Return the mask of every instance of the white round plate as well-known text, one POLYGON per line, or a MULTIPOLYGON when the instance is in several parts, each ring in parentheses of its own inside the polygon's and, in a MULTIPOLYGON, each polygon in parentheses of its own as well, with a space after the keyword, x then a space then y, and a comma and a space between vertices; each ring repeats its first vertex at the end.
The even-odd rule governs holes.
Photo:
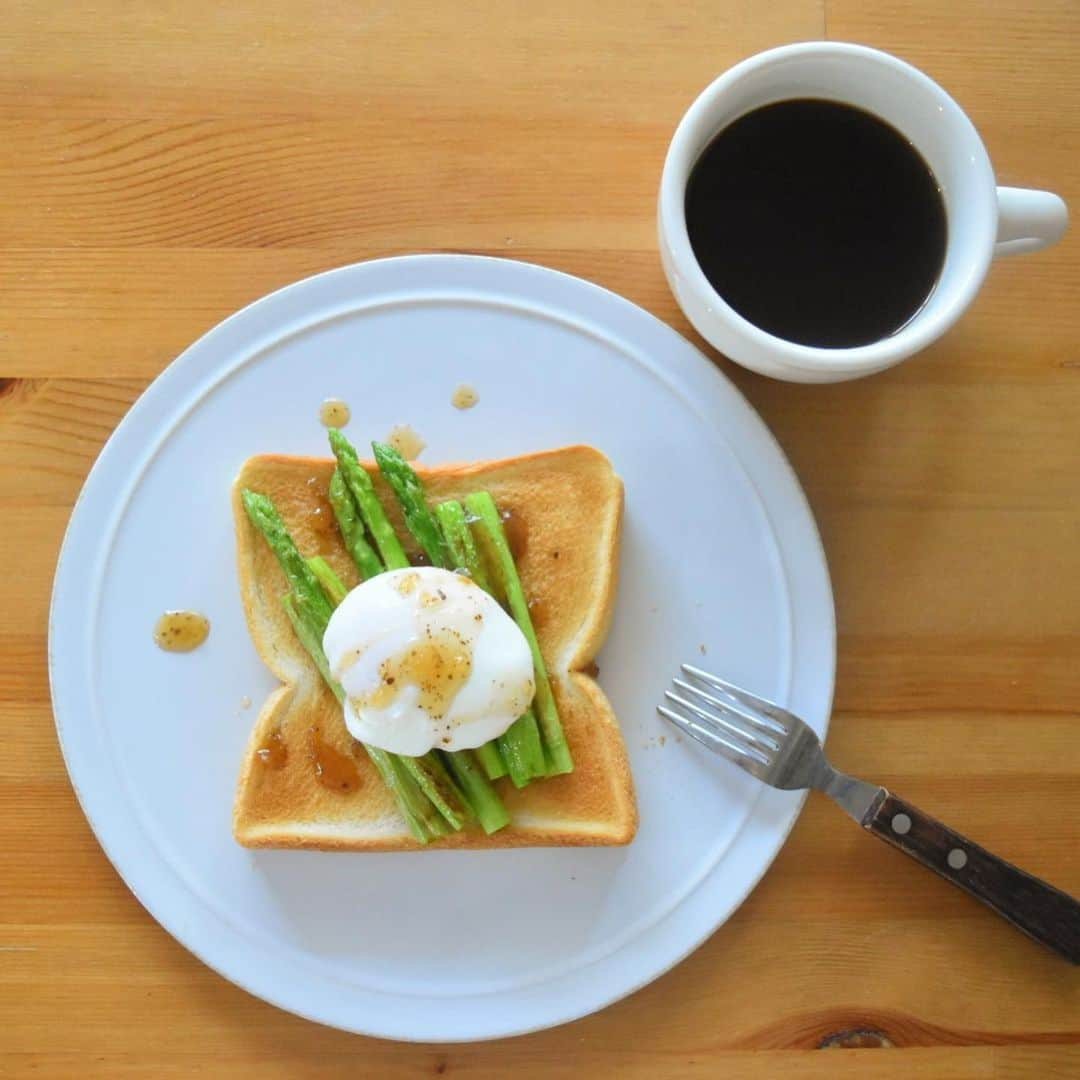
POLYGON ((157 378, 119 426, 91 472, 70 523, 57 572, 50 623, 50 671, 57 724, 73 786, 105 851, 139 900, 172 935, 226 978, 284 1009, 351 1031, 403 1040, 464 1041, 511 1035, 567 1022, 611 1003, 665 972, 721 925, 751 890, 783 843, 802 803, 798 794, 771 791, 665 726, 653 710, 680 662, 695 661, 795 709, 824 734, 831 701, 835 645, 831 592, 819 538, 796 478, 763 423, 715 367, 671 329, 626 300, 584 281, 532 265, 480 257, 432 255, 368 262, 306 279, 254 303, 209 332, 157 378), (360 445, 408 422, 428 441, 423 461, 477 460, 584 442, 606 451, 626 483, 626 510, 619 596, 598 676, 620 719, 637 787, 642 827, 629 847, 360 855, 244 850, 231 837, 231 808, 242 752, 260 704, 275 685, 248 638, 235 577, 230 485, 244 459, 257 452, 326 454, 318 406, 326 397, 343 397, 353 408, 348 433, 360 445), (158 614, 172 608, 198 608, 213 621, 208 644, 186 656, 159 651, 150 634, 158 614), (451 406, 452 392, 462 382, 479 390, 479 405, 464 413, 451 406))

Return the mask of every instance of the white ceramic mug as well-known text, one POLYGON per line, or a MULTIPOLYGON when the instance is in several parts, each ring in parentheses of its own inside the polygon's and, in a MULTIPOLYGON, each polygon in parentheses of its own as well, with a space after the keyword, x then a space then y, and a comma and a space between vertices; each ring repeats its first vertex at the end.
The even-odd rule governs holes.
POLYGON ((693 103, 675 131, 665 162, 659 194, 658 223, 661 256, 669 284, 684 313, 703 337, 734 361, 763 374, 798 382, 832 382, 855 378, 891 367, 937 339, 959 318, 975 296, 994 256, 1034 251, 1058 241, 1065 231, 1069 219, 1064 201, 1049 192, 996 186, 991 162, 976 129, 954 100, 924 73, 891 55, 852 43, 808 42, 769 50, 745 60, 716 79, 693 103), (710 285, 694 256, 687 232, 684 204, 687 180, 699 156, 717 133, 740 116, 767 104, 796 97, 841 101, 873 113, 900 131, 921 153, 939 182, 946 210, 947 240, 943 268, 935 287, 919 312, 896 333, 866 346, 832 349, 796 344, 766 332, 736 313, 710 285))

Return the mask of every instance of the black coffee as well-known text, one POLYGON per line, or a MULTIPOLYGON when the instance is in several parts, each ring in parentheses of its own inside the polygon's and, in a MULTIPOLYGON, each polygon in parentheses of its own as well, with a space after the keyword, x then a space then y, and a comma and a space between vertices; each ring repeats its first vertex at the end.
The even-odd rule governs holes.
POLYGON ((708 145, 692 171, 686 191, 685 210, 689 238, 697 260, 714 289, 742 316, 770 333, 798 344, 836 348, 864 345, 889 336, 905 325, 926 301, 941 271, 946 245, 946 215, 937 180, 917 150, 894 127, 860 109, 826 100, 788 100, 760 108, 731 123, 708 145))

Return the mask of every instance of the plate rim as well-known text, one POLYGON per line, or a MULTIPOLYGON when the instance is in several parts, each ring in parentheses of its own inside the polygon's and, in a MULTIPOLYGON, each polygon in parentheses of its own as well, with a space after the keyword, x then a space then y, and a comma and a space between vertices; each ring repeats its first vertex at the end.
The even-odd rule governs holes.
MULTIPOLYGON (((772 460, 764 463, 779 470, 788 487, 785 498, 794 499, 803 532, 811 547, 799 556, 823 589, 824 606, 818 612, 828 662, 824 673, 822 734, 827 728, 835 682, 835 612, 827 562, 817 526, 797 476, 769 428, 739 390, 696 346, 646 309, 600 285, 546 266, 494 256, 432 253, 367 260, 330 269, 289 283, 247 304, 211 327, 161 371, 120 420, 91 467, 72 509, 57 560, 48 621, 48 660, 50 689, 57 735, 67 772, 83 812, 101 848, 131 892, 160 926, 207 966, 232 983, 270 1003, 312 1021, 371 1036, 410 1041, 464 1042, 513 1036, 558 1025, 586 1016, 631 994, 677 965, 714 933, 749 896, 785 844, 804 803, 806 792, 788 798, 779 823, 768 825, 765 843, 770 849, 762 860, 758 854, 756 871, 744 877, 729 904, 715 911, 711 924, 636 977, 623 982, 615 992, 602 992, 593 1000, 557 1015, 509 1025, 474 1025, 468 1030, 408 1031, 409 1026, 391 1031, 305 1009, 285 993, 274 992, 239 974, 192 939, 193 931, 178 928, 160 910, 163 902, 153 906, 138 891, 105 840, 104 821, 89 807, 94 802, 77 779, 58 701, 63 698, 55 652, 58 618, 66 601, 65 565, 70 566, 79 518, 116 451, 119 435, 130 436, 148 401, 168 401, 172 386, 201 353, 213 348, 233 328, 255 318, 286 296, 317 290, 322 280, 375 272, 389 264, 434 268, 434 273, 414 287, 418 294, 438 287, 439 268, 447 263, 476 265, 481 278, 490 270, 517 276, 506 298, 518 299, 532 291, 528 278, 557 280, 561 288, 592 293, 630 317, 642 320, 695 360, 690 366, 709 375, 720 392, 734 397, 741 413, 772 460)), ((735 456, 757 493, 790 584, 789 569, 781 540, 758 483, 739 454, 735 456)), ((759 797, 717 867, 757 838, 753 836, 759 797)), ((579 316, 561 297, 554 303, 546 297, 542 303, 579 316)), ((622 343, 625 335, 608 320, 609 339, 622 343)), ((488 281, 475 286, 498 295, 501 284, 488 281)), ((291 322, 286 313, 272 328, 285 333, 291 322)), ((780 794, 762 789, 763 800, 776 805, 780 794)), ((647 932, 657 931, 674 919, 672 912, 647 932)), ((266 336, 271 330, 253 325, 251 337, 266 336)), ((104 512, 107 517, 116 498, 107 497, 104 512)), ((565 981, 569 976, 560 976, 551 982, 565 981)), ((591 312, 586 321, 597 321, 591 312)))

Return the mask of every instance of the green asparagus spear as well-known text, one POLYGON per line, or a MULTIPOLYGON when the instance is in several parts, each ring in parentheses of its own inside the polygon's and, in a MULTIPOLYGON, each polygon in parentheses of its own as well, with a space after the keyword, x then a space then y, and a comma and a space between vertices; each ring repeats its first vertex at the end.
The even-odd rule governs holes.
POLYGON ((495 740, 487 742, 474 751, 476 757, 489 780, 495 780, 507 775, 508 770, 495 740))
POLYGON ((465 793, 484 831, 489 835, 506 826, 510 820, 509 814, 495 791, 491 786, 477 761, 469 751, 453 753, 443 753, 443 760, 465 793))
POLYGON ((322 646, 322 632, 318 617, 300 594, 294 592, 283 595, 282 602, 299 640, 311 657, 327 685, 339 702, 344 702, 345 696, 344 690, 333 677, 322 646))
MULTIPOLYGON (((423 791, 439 809, 449 823, 458 829, 474 813, 478 814, 485 807, 475 804, 470 791, 460 792, 455 781, 445 774, 439 775, 439 770, 433 766, 433 760, 429 754, 420 763, 413 763, 407 758, 402 758, 403 766, 412 773, 423 791)), ((334 479, 340 477, 340 466, 331 481, 330 497, 336 511, 343 494, 350 508, 353 504, 351 492, 345 489, 344 480, 340 481, 341 487, 335 491, 334 479)), ((495 776, 504 775, 505 771, 495 749, 485 751, 485 758, 495 776)), ((422 502, 423 494, 417 479, 417 487, 424 512, 431 516, 422 502)), ((491 789, 489 801, 498 802, 498 796, 491 789)), ((377 497, 372 490, 375 505, 381 510, 377 497)), ((431 524, 438 534, 438 527, 432 517, 431 524)), ((346 534, 346 524, 342 523, 342 531, 346 534)), ((479 786, 473 783, 472 790, 477 791, 479 786)), ((455 777, 463 770, 454 770, 455 777)), ((489 812, 488 821, 495 820, 489 812)), ((342 522, 342 514, 338 514, 338 521, 342 522)), ((381 572, 381 565, 374 573, 381 572)), ((371 552, 372 557, 377 561, 377 557, 371 552)), ((406 465, 408 473, 413 471, 406 465)))
POLYGON ((360 517, 355 501, 342 476, 340 467, 333 472, 329 487, 329 498, 346 547, 352 557, 363 580, 366 580, 382 572, 383 566, 379 557, 367 541, 363 522, 360 517))
POLYGON ((532 780, 542 778, 549 774, 535 709, 531 707, 515 721, 510 728, 495 740, 500 756, 515 787, 519 789, 528 785, 532 780))
MULTIPOLYGON (((474 541, 466 523, 464 511, 459 502, 449 501, 436 505, 435 512, 445 540, 451 563, 455 569, 465 571, 474 582, 486 591, 490 591, 474 541)), ((492 741, 484 744, 474 752, 489 780, 494 780, 506 775, 507 768, 496 743, 492 741)))
MULTIPOLYGON (((454 831, 459 831, 471 816, 469 803, 454 781, 447 775, 440 759, 429 753, 421 757, 396 756, 398 770, 404 770, 454 831)), ((321 641, 326 625, 320 619, 318 612, 313 610, 307 596, 293 593, 291 603, 305 628, 301 639, 328 684, 340 701, 344 701, 344 691, 331 674, 321 641)))
MULTIPOLYGON (((390 759, 396 777, 404 776, 419 792, 419 809, 423 814, 426 827, 437 835, 445 834, 438 829, 432 830, 431 821, 440 816, 453 831, 459 831, 471 814, 463 795, 446 773, 441 761, 431 753, 418 758, 387 754, 385 751, 362 744, 383 773, 380 763, 384 758, 390 759)), ((332 676, 321 642, 322 631, 317 617, 306 604, 304 598, 292 593, 286 608, 292 620, 295 612, 294 627, 330 688, 340 702, 344 701, 344 690, 332 676)))
POLYGON ((465 502, 474 531, 487 560, 492 579, 503 591, 510 611, 528 641, 532 652, 537 686, 535 705, 542 737, 551 775, 573 771, 573 761, 561 724, 547 672, 530 615, 528 605, 494 500, 488 492, 478 492, 468 495, 465 502))
POLYGON ((379 501, 370 477, 365 469, 361 466, 355 449, 345 436, 336 429, 329 429, 329 440, 343 478, 357 505, 360 515, 373 539, 386 570, 406 568, 410 563, 379 501))
POLYGON ((491 595, 492 589, 473 537, 468 525, 465 512, 460 502, 452 499, 435 505, 435 513, 444 536, 453 568, 464 570, 474 583, 491 595))
MULTIPOLYGON (((425 844, 437 835, 445 835, 445 822, 420 789, 413 778, 399 768, 393 756, 379 749, 365 746, 367 752, 387 786, 395 796, 399 809, 414 837, 420 842, 425 844)), ((283 605, 299 639, 312 658, 327 684, 339 701, 344 701, 344 691, 331 675, 321 642, 321 635, 313 624, 311 612, 302 608, 295 593, 288 593, 282 599, 283 605)))
POLYGON ((400 755, 399 759, 454 831, 458 831, 474 816, 471 804, 455 780, 448 773, 442 759, 433 751, 419 758, 400 755))
POLYGON ((333 607, 337 607, 347 595, 348 590, 326 559, 321 556, 314 556, 306 559, 307 564, 317 578, 324 593, 333 607))
MULTIPOLYGON (((322 646, 322 637, 332 611, 332 606, 316 574, 301 555, 269 497, 245 490, 242 497, 249 516, 262 532, 293 586, 290 603, 285 606, 291 617, 295 610, 299 622, 294 622, 298 635, 336 696, 341 700, 341 692, 330 672, 322 646)), ((464 797, 432 754, 421 758, 400 758, 395 770, 400 773, 403 769, 454 829, 460 829, 468 813, 464 797)))
MULTIPOLYGON (((545 776, 547 772, 542 743, 534 710, 530 708, 502 735, 496 740, 494 754, 490 742, 476 752, 489 778, 494 779, 508 771, 515 786, 521 788, 532 779, 545 776), (501 773, 495 760, 496 753, 502 764, 501 773)), ((467 522, 465 512, 460 503, 452 500, 436 505, 435 512, 442 529, 454 565, 464 569, 476 584, 494 595, 478 549, 467 522)))
POLYGON ((438 524, 427 504, 423 485, 413 468, 399 452, 386 444, 373 441, 372 446, 375 459, 381 472, 394 491, 402 508, 406 525, 428 556, 434 566, 445 568, 451 567, 448 551, 438 524))
POLYGON ((332 608, 323 591, 317 576, 304 560, 270 498, 246 488, 242 493, 242 502, 250 519, 262 533, 282 568, 294 592, 310 600, 314 612, 318 612, 325 621, 329 620, 332 608))
POLYGON ((410 793, 410 799, 414 799, 417 809, 424 815, 422 823, 432 838, 437 839, 448 835, 454 831, 443 816, 425 795, 406 766, 410 759, 389 753, 380 749, 362 744, 391 792, 396 792, 399 786, 410 793))

